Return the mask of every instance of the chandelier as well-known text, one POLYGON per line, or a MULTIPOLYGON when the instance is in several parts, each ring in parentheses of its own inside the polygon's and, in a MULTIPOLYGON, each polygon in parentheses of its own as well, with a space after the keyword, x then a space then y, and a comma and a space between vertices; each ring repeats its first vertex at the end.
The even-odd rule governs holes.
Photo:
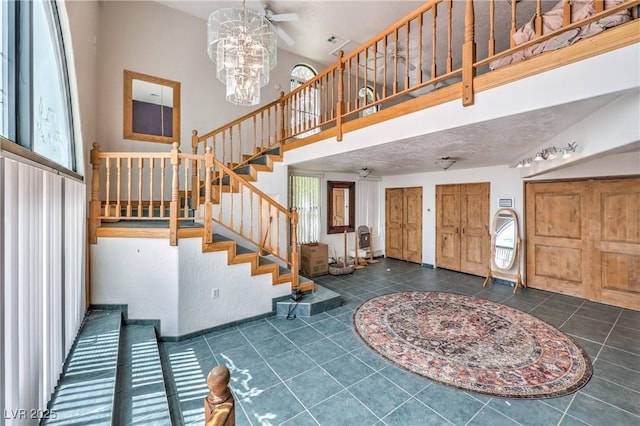
POLYGON ((271 23, 262 15, 246 9, 245 0, 242 8, 225 8, 217 10, 210 15, 208 21, 208 56, 217 64, 217 78, 226 85, 226 100, 238 106, 253 106, 260 103, 260 89, 269 83, 269 73, 275 66, 277 62, 277 56, 276 49, 277 45, 275 29, 271 23))

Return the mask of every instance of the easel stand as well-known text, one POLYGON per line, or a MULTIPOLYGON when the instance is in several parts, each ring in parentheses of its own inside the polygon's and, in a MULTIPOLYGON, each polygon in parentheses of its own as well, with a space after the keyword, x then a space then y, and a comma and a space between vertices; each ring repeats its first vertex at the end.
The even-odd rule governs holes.
MULTIPOLYGON (((517 266, 516 273, 514 274, 507 273, 493 270, 490 268, 488 269, 487 276, 483 284, 484 288, 490 280, 494 278, 502 278, 515 279, 516 283, 514 288, 513 293, 516 294, 519 286, 526 288, 526 284, 522 281, 521 277, 520 268, 520 245, 521 241, 518 236, 516 245, 515 262, 517 266)), ((492 256, 492 265, 494 265, 494 256, 492 256)))

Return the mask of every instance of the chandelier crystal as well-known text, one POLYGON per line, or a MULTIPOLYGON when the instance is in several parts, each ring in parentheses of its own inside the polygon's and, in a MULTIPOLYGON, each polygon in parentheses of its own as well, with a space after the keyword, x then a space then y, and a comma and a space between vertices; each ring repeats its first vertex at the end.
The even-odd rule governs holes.
POLYGON ((245 1, 242 8, 225 8, 217 10, 210 15, 208 21, 208 56, 217 64, 217 78, 226 85, 226 100, 238 106, 253 106, 260 104, 260 89, 269 83, 269 73, 275 66, 277 62, 277 42, 275 28, 265 17, 257 13, 246 9, 245 1))

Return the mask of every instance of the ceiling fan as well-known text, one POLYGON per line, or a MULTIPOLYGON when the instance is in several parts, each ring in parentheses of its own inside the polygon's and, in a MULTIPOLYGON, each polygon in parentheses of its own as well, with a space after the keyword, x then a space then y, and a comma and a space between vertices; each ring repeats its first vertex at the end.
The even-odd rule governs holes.
POLYGON ((258 13, 262 16, 273 25, 275 29, 277 34, 290 46, 294 46, 294 40, 286 31, 276 24, 276 22, 288 22, 297 21, 300 19, 296 13, 289 13, 277 14, 270 10, 268 5, 264 5, 260 0, 254 2, 257 3, 259 9, 258 13))
MULTIPOLYGON (((402 68, 404 68, 407 61, 407 55, 404 46, 400 45, 399 44, 396 50, 396 43, 390 43, 386 48, 386 55, 382 52, 377 52, 375 58, 373 56, 367 59, 367 68, 373 70, 374 59, 375 61, 375 67, 379 70, 383 65, 386 57, 387 65, 393 64, 393 60, 397 58, 398 65, 402 68)), ((410 62, 409 63, 409 71, 413 71, 416 69, 416 65, 410 62)))

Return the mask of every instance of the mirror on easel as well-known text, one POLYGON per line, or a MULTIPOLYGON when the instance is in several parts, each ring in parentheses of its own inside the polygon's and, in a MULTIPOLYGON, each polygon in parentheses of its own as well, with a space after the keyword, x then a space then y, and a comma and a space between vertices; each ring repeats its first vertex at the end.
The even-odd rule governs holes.
POLYGON ((517 216, 515 210, 504 208, 496 212, 493 223, 491 267, 488 270, 487 276, 484 282, 483 287, 493 278, 502 278, 515 279, 514 293, 516 293, 519 286, 526 287, 521 278, 520 269, 520 237, 519 237, 517 216), (508 273, 516 264, 516 273, 508 273))

